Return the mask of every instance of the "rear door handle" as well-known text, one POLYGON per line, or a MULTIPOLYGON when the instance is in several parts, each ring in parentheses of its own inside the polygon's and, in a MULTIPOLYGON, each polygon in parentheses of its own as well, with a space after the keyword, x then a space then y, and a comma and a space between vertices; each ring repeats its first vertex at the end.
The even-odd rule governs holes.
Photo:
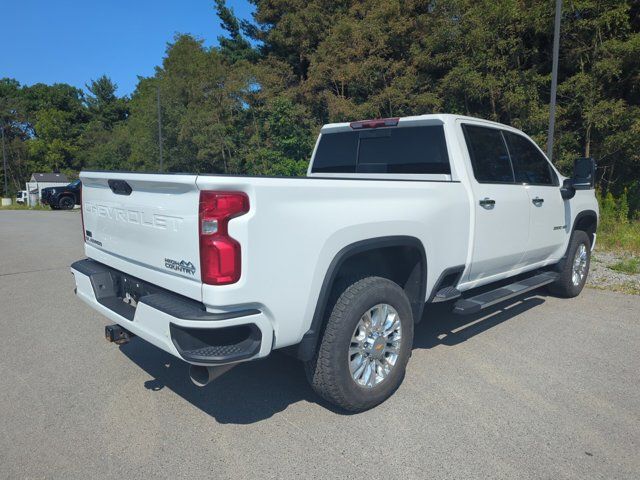
POLYGON ((532 203, 537 206, 541 206, 543 204, 544 200, 543 198, 535 197, 536 198, 532 199, 532 203))
POLYGON ((485 198, 480 200, 479 203, 480 206, 487 208, 492 208, 495 204, 496 203, 495 200, 485 197, 485 198))

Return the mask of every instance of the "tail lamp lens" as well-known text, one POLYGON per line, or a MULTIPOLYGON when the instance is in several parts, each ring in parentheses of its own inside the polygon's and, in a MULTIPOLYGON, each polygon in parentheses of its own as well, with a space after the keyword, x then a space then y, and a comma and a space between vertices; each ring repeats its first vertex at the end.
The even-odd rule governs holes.
POLYGON ((241 272, 241 248, 239 243, 228 234, 228 221, 249 211, 249 198, 244 192, 233 192, 201 191, 200 195, 199 214, 200 261, 201 271, 201 278, 203 283, 213 285, 221 285, 234 283, 239 280, 241 272))

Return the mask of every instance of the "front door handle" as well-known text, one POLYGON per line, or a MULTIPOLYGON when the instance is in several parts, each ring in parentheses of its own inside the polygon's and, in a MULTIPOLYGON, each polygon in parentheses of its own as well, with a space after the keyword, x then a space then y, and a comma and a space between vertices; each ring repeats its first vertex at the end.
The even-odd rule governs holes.
POLYGON ((495 200, 485 197, 485 198, 480 200, 479 203, 480 206, 487 208, 494 208, 492 207, 496 204, 495 200))
POLYGON ((535 197, 536 198, 532 199, 532 203, 537 206, 541 206, 543 204, 544 200, 543 198, 535 197))

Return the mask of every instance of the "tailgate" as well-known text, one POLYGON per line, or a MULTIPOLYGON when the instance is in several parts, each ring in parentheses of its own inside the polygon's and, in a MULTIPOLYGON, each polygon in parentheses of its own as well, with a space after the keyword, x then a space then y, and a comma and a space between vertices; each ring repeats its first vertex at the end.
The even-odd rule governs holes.
POLYGON ((82 172, 82 210, 86 239, 85 248, 88 256, 98 261, 147 281, 198 300, 201 299, 198 226, 199 191, 196 185, 197 175, 150 174, 96 172, 82 172))

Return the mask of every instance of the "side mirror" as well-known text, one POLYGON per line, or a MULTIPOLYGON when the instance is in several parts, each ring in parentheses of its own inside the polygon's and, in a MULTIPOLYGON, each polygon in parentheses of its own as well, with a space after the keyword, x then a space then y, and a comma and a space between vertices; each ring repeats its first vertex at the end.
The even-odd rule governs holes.
POLYGON ((574 186, 573 179, 565 179, 560 189, 561 195, 564 201, 572 198, 574 197, 576 192, 576 188, 574 186))
POLYGON ((595 185, 595 175, 596 165, 594 159, 591 157, 583 157, 575 160, 574 165, 574 171, 572 180, 574 189, 579 190, 586 190, 593 189, 595 185))

